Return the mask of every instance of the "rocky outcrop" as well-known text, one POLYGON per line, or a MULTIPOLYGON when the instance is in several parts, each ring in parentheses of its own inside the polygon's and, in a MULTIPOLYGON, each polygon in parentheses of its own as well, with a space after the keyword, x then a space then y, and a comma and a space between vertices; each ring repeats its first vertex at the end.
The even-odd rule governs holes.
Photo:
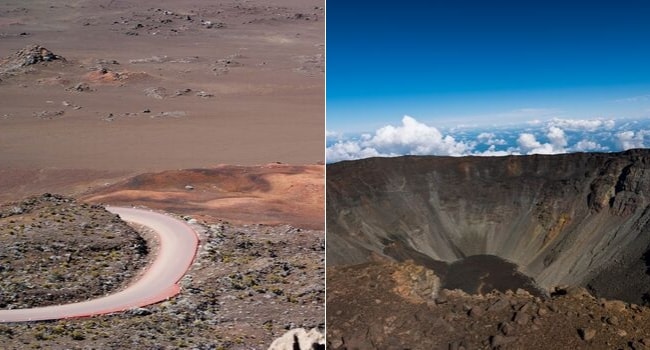
POLYGON ((16 52, 10 56, 0 60, 0 74, 6 74, 18 71, 22 68, 43 62, 49 62, 57 60, 65 61, 65 58, 59 55, 55 54, 51 51, 39 45, 30 45, 16 52))
POLYGON ((332 164, 327 167, 327 246, 328 264, 345 265, 366 262, 371 252, 397 258, 397 252, 422 264, 452 263, 473 255, 494 255, 518 265, 520 272, 535 279, 540 286, 548 290, 557 285, 585 286, 598 295, 640 303, 650 288, 650 277, 647 273, 650 239, 650 150, 631 150, 620 153, 603 153, 493 157, 421 157, 375 158, 332 164))

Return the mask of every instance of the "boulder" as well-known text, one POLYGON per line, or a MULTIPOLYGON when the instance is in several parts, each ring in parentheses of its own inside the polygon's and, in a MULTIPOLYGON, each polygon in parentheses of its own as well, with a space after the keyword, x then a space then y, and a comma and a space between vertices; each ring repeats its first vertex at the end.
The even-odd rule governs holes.
POLYGON ((325 350, 325 339, 323 334, 315 328, 307 331, 303 328, 296 328, 288 331, 283 335, 272 342, 268 350, 312 350, 310 349, 319 350, 325 350))

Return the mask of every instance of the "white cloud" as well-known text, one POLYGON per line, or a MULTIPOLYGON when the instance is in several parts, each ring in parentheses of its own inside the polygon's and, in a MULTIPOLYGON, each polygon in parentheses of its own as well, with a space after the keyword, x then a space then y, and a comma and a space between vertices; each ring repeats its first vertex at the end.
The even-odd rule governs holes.
POLYGON ((482 132, 475 138, 477 139, 479 143, 481 143, 492 146, 493 145, 506 145, 507 143, 508 142, 503 139, 498 138, 497 139, 495 134, 490 132, 482 132))
POLYGON ((551 126, 547 135, 552 145, 554 150, 558 152, 563 152, 568 143, 565 134, 563 130, 555 126, 551 126))
POLYGON ((511 148, 507 150, 496 150, 496 149, 495 145, 491 145, 488 149, 482 152, 477 152, 473 153, 473 155, 480 156, 500 156, 515 155, 519 155, 520 153, 511 148))
POLYGON ((550 143, 542 143, 537 140, 535 135, 530 133, 524 133, 520 134, 517 143, 524 154, 554 154, 567 152, 565 148, 568 144, 565 133, 562 129, 553 126, 550 127, 546 136, 549 139, 550 143))
POLYGON ((572 150, 577 152, 598 151, 603 151, 607 150, 607 147, 603 147, 598 143, 594 141, 588 140, 585 139, 580 141, 573 146, 572 150))
POLYGON ((523 153, 528 154, 552 154, 554 153, 552 144, 547 143, 541 144, 536 138, 533 134, 527 133, 522 133, 518 138, 517 142, 523 153))
POLYGON ((528 133, 521 133, 517 141, 518 145, 526 152, 536 148, 541 147, 541 145, 536 139, 535 135, 528 133))
POLYGON ((456 141, 452 135, 443 135, 437 128, 421 123, 409 116, 404 116, 401 125, 397 126, 387 125, 377 130, 374 135, 366 134, 361 136, 360 140, 340 141, 328 148, 327 157, 328 162, 334 162, 342 160, 378 156, 419 155, 445 155, 458 156, 468 154, 475 144, 456 141))
POLYGON ((352 141, 340 141, 335 144, 327 148, 326 153, 326 158, 328 162, 336 162, 345 160, 349 160, 372 157, 379 156, 381 155, 373 148, 363 148, 358 142, 352 141))
POLYGON ((554 118, 549 121, 549 125, 559 127, 566 130, 583 131, 595 131, 599 129, 612 129, 615 125, 615 121, 610 119, 609 120, 601 119, 566 119, 554 118))
POLYGON ((496 136, 494 133, 488 132, 481 132, 477 137, 477 138, 480 142, 484 142, 488 141, 496 136))
POLYGON ((632 131, 626 131, 620 132, 616 134, 617 143, 621 149, 626 150, 634 148, 644 148, 644 140, 646 136, 650 136, 650 130, 640 130, 636 132, 632 131))
POLYGON ((525 124, 514 124, 501 126, 441 129, 422 123, 411 117, 404 116, 400 124, 384 126, 373 132, 354 136, 328 132, 328 136, 338 136, 329 140, 331 145, 327 149, 327 161, 332 162, 377 156, 424 155, 442 155, 463 156, 467 155, 488 156, 502 156, 514 154, 554 154, 570 152, 619 151, 634 148, 643 148, 650 144, 650 119, 631 120, 627 119, 565 119, 557 118, 525 124))

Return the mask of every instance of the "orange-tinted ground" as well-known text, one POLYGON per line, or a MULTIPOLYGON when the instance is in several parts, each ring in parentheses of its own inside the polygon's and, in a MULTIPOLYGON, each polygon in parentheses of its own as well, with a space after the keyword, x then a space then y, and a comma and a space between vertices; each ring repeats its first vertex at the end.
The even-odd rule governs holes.
POLYGON ((140 205, 176 213, 191 215, 213 223, 217 219, 232 221, 238 223, 280 224, 286 223, 297 227, 323 230, 324 226, 324 165, 296 166, 280 164, 253 167, 223 165, 207 169, 194 169, 142 174, 106 187, 100 187, 83 196, 82 200, 94 203, 107 203, 124 206, 133 205, 140 205))

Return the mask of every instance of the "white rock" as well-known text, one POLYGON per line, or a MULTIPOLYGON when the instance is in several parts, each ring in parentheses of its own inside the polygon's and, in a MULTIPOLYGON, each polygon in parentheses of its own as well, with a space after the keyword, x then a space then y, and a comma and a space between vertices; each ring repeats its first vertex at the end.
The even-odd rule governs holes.
POLYGON ((308 333, 304 328, 298 328, 294 329, 291 329, 282 336, 273 341, 268 350, 292 350, 296 349, 295 345, 297 344, 299 350, 305 350, 325 348, 325 340, 324 335, 315 328, 311 329, 308 333))

